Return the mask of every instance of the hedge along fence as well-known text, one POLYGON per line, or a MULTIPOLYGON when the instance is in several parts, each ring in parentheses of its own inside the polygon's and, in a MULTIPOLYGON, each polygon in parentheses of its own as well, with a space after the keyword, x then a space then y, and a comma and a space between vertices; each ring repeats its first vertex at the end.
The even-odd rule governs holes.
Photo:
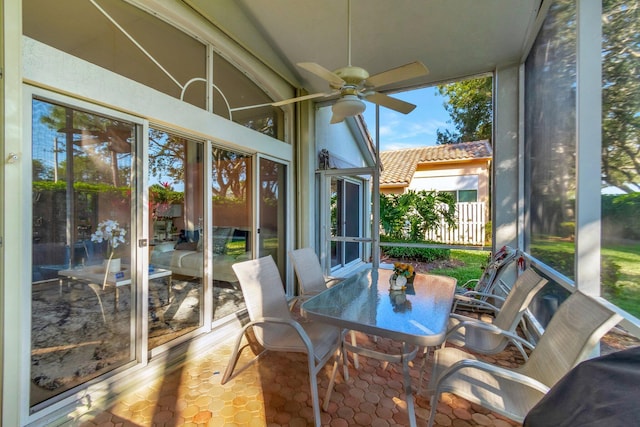
MULTIPOLYGON (((451 193, 439 193, 434 191, 430 192, 423 190, 418 192, 412 191, 399 195, 380 195, 380 225, 382 229, 381 240, 387 242, 435 244, 435 242, 425 240, 425 235, 428 231, 436 230, 444 223, 451 227, 456 227, 455 202, 451 193)), ((382 249, 385 255, 396 258, 428 262, 439 259, 448 259, 450 254, 448 249, 404 247, 386 246, 382 249)))
POLYGON ((640 240, 640 221, 636 220, 640 217, 640 193, 630 193, 632 194, 614 195, 606 195, 602 196, 602 233, 603 237, 633 240, 640 240))
POLYGON ((406 193, 398 195, 380 195, 380 225, 384 235, 390 238, 399 240, 406 239, 416 241, 424 240, 426 232, 438 229, 443 220, 450 227, 456 227, 455 209, 456 205, 453 196, 449 193, 422 190, 418 192, 411 190, 406 193))

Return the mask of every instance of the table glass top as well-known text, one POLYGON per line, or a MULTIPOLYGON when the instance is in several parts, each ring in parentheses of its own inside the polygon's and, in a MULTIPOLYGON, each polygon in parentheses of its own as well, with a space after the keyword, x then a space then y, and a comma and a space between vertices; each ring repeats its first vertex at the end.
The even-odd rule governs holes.
POLYGON ((351 329, 412 343, 417 345, 432 346, 441 343, 444 338, 456 285, 456 279, 450 277, 421 274, 416 275, 413 285, 408 285, 405 291, 391 291, 389 281, 392 271, 366 269, 302 303, 303 314, 310 319, 336 325, 347 329, 351 329))

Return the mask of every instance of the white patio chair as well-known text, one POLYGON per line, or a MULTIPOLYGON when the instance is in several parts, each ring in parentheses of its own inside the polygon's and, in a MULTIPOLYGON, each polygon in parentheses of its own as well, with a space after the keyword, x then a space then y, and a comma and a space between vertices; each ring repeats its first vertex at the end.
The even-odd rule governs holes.
MULTIPOLYGON (((473 310, 479 309, 493 311, 493 309, 478 303, 478 301, 487 302, 491 301, 495 307, 498 302, 503 302, 505 298, 495 293, 501 282, 503 275, 512 264, 517 263, 519 268, 524 265, 524 257, 520 251, 509 246, 503 246, 493 257, 483 272, 479 279, 470 279, 457 289, 452 310, 453 313, 458 307, 473 310)), ((509 292, 508 286, 502 286, 502 292, 509 292)))
POLYGON ((288 253, 298 280, 299 288, 299 294, 291 305, 292 310, 297 301, 304 300, 325 290, 330 286, 338 283, 344 279, 340 278, 330 277, 325 276, 315 251, 309 247, 293 250, 288 253))
MULTIPOLYGON (((298 280, 299 288, 299 294, 291 303, 290 308, 293 309, 298 301, 303 301, 326 290, 329 286, 336 284, 343 280, 342 278, 328 277, 324 275, 321 265, 314 250, 308 247, 293 250, 288 253, 298 280)), ((355 347, 357 344, 356 337, 354 331, 350 331, 351 343, 355 347)), ((359 370, 359 362, 357 354, 353 354, 354 367, 359 370)), ((348 376, 347 366, 345 362, 344 366, 345 376, 348 376)), ((346 358, 346 353, 342 355, 346 358)))
POLYGON ((255 339, 264 349, 251 363, 268 351, 291 352, 301 352, 307 354, 312 402, 316 427, 321 424, 317 379, 317 374, 334 355, 334 365, 324 401, 324 410, 327 410, 342 349, 342 334, 338 328, 323 324, 310 322, 300 323, 294 320, 287 304, 284 288, 278 269, 272 257, 268 257, 236 263, 232 267, 238 278, 244 297, 250 321, 245 325, 236 340, 232 354, 221 383, 225 384, 231 377, 241 351, 240 346, 243 337, 249 328, 253 329, 255 339))
MULTIPOLYGON (((442 348, 448 343, 477 352, 487 354, 494 354, 502 351, 510 343, 516 346, 526 361, 528 356, 523 347, 533 349, 533 344, 517 336, 516 329, 522 318, 525 311, 533 298, 548 281, 540 276, 533 269, 528 268, 517 279, 500 309, 490 306, 498 312, 496 316, 491 323, 452 313, 450 314, 449 327, 442 348)), ((482 306, 481 301, 478 306, 482 306)))
POLYGON ((478 360, 473 355, 452 347, 443 348, 436 351, 431 379, 428 390, 431 395, 431 409, 429 427, 433 425, 438 401, 442 392, 449 392, 503 415, 517 422, 521 423, 528 412, 549 390, 562 377, 581 361, 585 360, 604 334, 619 322, 622 317, 597 300, 576 290, 560 307, 551 320, 540 340, 526 362, 520 368, 510 369, 494 365, 478 360))

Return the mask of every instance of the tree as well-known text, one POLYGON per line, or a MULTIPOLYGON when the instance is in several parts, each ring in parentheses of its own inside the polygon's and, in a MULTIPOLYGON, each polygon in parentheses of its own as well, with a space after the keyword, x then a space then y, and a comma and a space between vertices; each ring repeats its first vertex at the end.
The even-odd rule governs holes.
POLYGON ((437 144, 447 144, 488 139, 491 140, 493 111, 492 98, 492 76, 466 80, 438 86, 438 93, 447 99, 443 105, 450 115, 456 130, 455 132, 437 130, 437 144))
POLYGON ((422 190, 418 192, 412 190, 399 195, 380 195, 380 219, 385 235, 395 239, 402 239, 406 237, 413 241, 423 240, 427 231, 437 229, 442 218, 451 226, 455 226, 455 202, 451 193, 422 190))
POLYGON ((603 180, 606 184, 617 187, 629 193, 634 191, 628 184, 640 184, 640 7, 639 3, 626 0, 604 0, 603 5, 603 21, 602 70, 603 83, 602 104, 603 119, 602 124, 602 172, 603 180))

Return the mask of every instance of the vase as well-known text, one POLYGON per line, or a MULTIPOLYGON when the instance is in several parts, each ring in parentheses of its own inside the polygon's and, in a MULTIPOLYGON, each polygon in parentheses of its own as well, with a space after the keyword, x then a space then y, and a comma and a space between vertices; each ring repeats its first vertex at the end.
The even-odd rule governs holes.
POLYGON ((402 290, 405 288, 406 282, 406 278, 403 276, 398 276, 397 274, 393 274, 390 278, 389 280, 390 284, 390 289, 393 290, 402 290))
POLYGON ((119 258, 111 258, 110 260, 105 258, 104 262, 104 266, 106 270, 108 267, 108 273, 115 273, 120 271, 121 269, 121 259, 119 258))

